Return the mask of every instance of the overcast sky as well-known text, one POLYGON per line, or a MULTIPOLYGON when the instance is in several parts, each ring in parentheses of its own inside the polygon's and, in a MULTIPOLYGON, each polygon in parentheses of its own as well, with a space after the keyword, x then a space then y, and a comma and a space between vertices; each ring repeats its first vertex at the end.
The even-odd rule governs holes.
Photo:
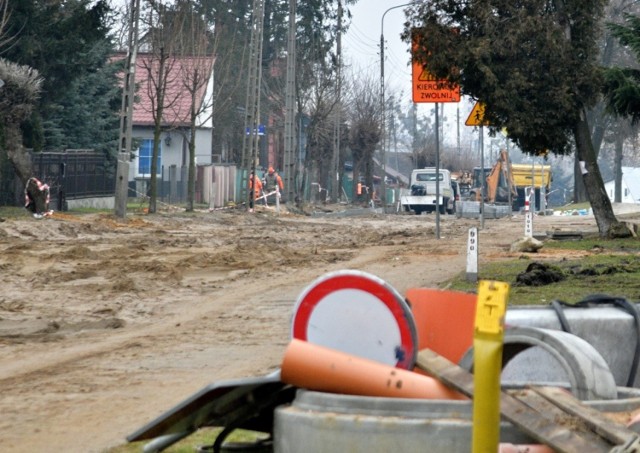
POLYGON ((393 9, 386 14, 384 20, 384 30, 381 30, 382 16, 389 8, 406 3, 408 1, 370 0, 360 0, 356 5, 351 7, 352 16, 352 23, 343 41, 344 51, 344 62, 352 67, 353 71, 363 71, 374 76, 379 79, 381 73, 380 58, 380 43, 381 31, 384 36, 385 42, 385 65, 384 70, 385 80, 389 86, 403 90, 407 99, 411 89, 411 71, 408 65, 409 60, 408 45, 400 40, 400 36, 405 18, 402 8, 393 9))

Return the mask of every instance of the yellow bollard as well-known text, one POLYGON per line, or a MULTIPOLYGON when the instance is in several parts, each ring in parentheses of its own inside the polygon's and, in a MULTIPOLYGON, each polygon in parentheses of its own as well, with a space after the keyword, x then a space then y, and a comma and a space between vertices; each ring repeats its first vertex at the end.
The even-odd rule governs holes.
POLYGON ((478 293, 475 322, 474 337, 474 380, 472 453, 498 452, 500 437, 500 396, 501 388, 500 383, 504 330, 504 320, 509 292, 509 284, 495 281, 480 281, 478 287, 478 293))

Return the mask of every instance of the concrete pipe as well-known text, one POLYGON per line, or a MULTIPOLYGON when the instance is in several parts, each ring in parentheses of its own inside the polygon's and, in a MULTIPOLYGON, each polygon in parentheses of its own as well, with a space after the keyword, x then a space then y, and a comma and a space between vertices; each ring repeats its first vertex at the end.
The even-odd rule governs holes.
MULTIPOLYGON (((617 398, 616 382, 605 360, 593 346, 579 337, 562 331, 529 327, 510 327, 505 330, 503 354, 503 369, 502 378, 503 384, 507 381, 518 384, 529 383, 567 383, 575 397, 584 401, 613 399, 617 398)), ((462 368, 473 371, 473 347, 464 354, 459 363, 462 368)))

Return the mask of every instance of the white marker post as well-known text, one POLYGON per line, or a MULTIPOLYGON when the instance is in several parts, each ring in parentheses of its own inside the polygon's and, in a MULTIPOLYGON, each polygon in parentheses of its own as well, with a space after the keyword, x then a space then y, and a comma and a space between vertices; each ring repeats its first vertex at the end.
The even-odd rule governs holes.
POLYGON ((533 213, 530 207, 530 201, 531 197, 534 191, 532 187, 526 197, 525 206, 525 225, 524 236, 528 238, 533 238, 533 213))
POLYGON ((478 229, 475 227, 469 229, 468 236, 467 260, 466 275, 466 280, 470 282, 478 282, 478 229))

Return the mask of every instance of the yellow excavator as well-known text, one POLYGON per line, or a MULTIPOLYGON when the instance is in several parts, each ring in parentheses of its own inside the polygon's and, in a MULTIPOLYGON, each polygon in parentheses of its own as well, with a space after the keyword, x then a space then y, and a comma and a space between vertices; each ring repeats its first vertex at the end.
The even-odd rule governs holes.
MULTIPOLYGON (((501 150, 497 162, 490 168, 484 168, 484 188, 485 196, 484 201, 488 203, 511 204, 513 206, 518 195, 514 181, 510 162, 507 150, 501 150)), ((482 177, 482 168, 475 167, 473 177, 473 186, 470 191, 470 200, 481 201, 482 197, 481 183, 482 177)))

